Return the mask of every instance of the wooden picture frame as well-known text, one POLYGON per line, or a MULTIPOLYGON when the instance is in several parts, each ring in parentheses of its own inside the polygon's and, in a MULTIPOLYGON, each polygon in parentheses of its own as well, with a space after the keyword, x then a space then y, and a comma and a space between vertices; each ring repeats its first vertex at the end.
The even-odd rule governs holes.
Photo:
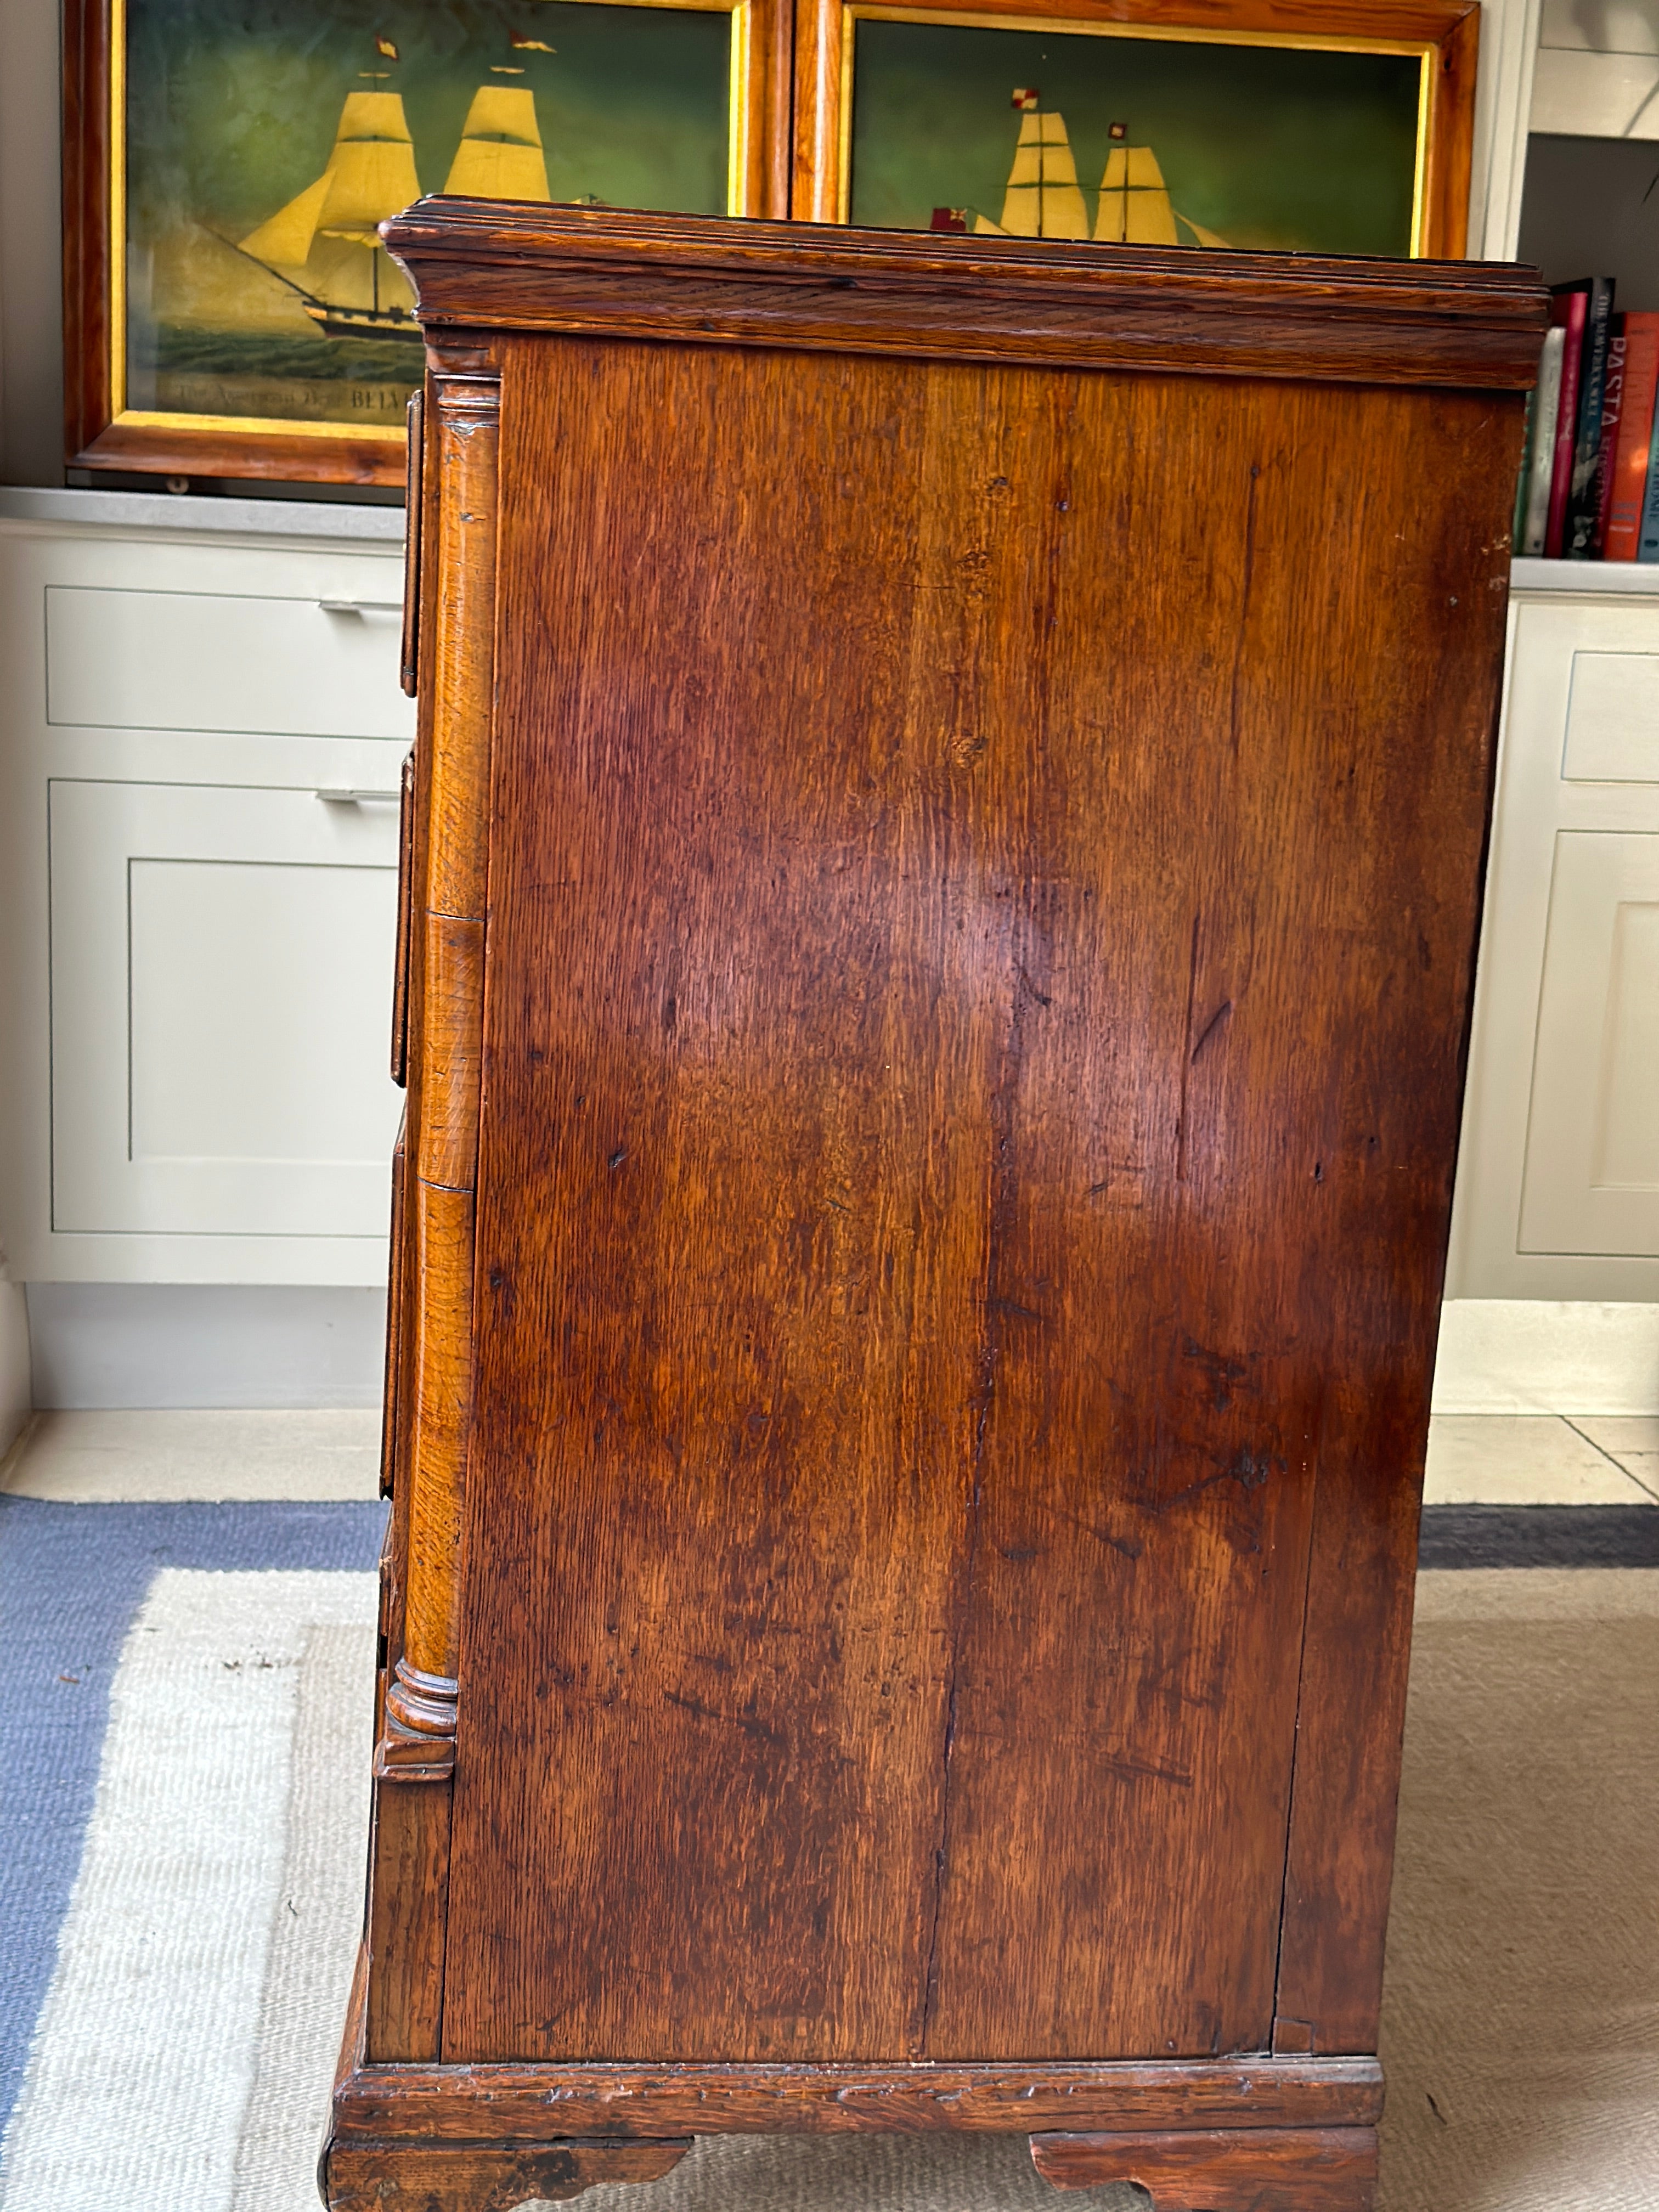
POLYGON ((825 222, 848 222, 853 182, 854 76, 858 25, 871 21, 1000 30, 1091 33, 1099 36, 1418 57, 1417 127, 1411 223, 1411 258, 1458 258, 1466 251, 1480 19, 1479 0, 994 0, 979 8, 946 0, 799 0, 796 33, 795 137, 792 210, 798 217, 825 222))
MULTIPOLYGON (((374 422, 294 419, 257 412, 223 413, 129 405, 127 82, 127 0, 65 0, 64 41, 64 264, 66 461, 72 468, 194 477, 395 486, 404 481, 406 443, 402 391, 374 422)), ((781 217, 787 213, 790 181, 791 0, 603 0, 603 4, 728 14, 734 22, 730 50, 726 212, 781 217)), ((526 0, 521 16, 533 26, 539 0, 526 0)), ((410 384, 419 380, 419 353, 410 344, 410 384)))

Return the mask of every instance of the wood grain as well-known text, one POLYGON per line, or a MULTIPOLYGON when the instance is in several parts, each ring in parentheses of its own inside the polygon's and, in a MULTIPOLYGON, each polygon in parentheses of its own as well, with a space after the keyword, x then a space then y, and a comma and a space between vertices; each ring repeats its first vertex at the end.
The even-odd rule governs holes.
POLYGON ((476 1179, 488 782, 494 708, 495 549, 499 383, 489 376, 434 375, 428 397, 435 476, 420 517, 423 541, 433 548, 433 586, 422 585, 422 619, 430 634, 429 691, 423 688, 413 871, 421 890, 417 925, 419 1018, 412 1031, 410 1144, 416 1170, 410 1208, 414 1302, 410 1389, 414 1406, 404 1645, 410 1664, 434 1678, 457 1680, 459 1643, 459 1547, 472 1413, 473 1188, 476 1179))
POLYGON ((418 692, 418 643, 421 598, 420 557, 423 507, 422 489, 424 472, 424 394, 420 391, 410 395, 406 415, 406 465, 404 606, 400 653, 400 684, 406 696, 416 697, 418 692))
POLYGON ((481 326, 688 343, 1225 376, 1524 391, 1534 380, 1546 313, 1534 273, 1509 264, 1366 260, 963 238, 839 228, 829 235, 793 224, 744 223, 454 199, 422 201, 384 228, 387 245, 415 283, 428 332, 481 326))
POLYGON ((390 1071, 393 1083, 405 1088, 408 1080, 410 980, 414 921, 413 915, 416 787, 414 749, 402 762, 399 777, 399 842, 390 1071))
POLYGON ((62 21, 62 169, 64 453, 74 458, 108 422, 111 416, 109 301, 110 30, 108 0, 65 0, 62 21))
POLYGON ((471 1191, 476 1180, 485 928, 482 919, 429 911, 424 921, 425 958, 423 981, 425 1027, 417 1172, 427 1185, 449 1191, 471 1191))
MULTIPOLYGON (((995 0, 981 11, 964 10, 959 0, 908 0, 914 21, 936 12, 947 21, 1030 22, 1046 25, 1121 23, 1127 25, 1421 44, 1436 47, 1425 150, 1423 255, 1455 260, 1466 252, 1480 15, 1478 0, 995 0)), ((842 220, 842 148, 846 142, 844 45, 854 31, 853 12, 844 0, 798 0, 796 13, 796 93, 792 211, 796 218, 830 224, 842 220)))
MULTIPOLYGON (((443 2002, 445 1914, 449 1872, 452 1784, 447 1779, 377 1781, 371 1839, 363 2004, 360 2028, 365 2057, 378 2063, 432 2060, 439 2054, 443 2002)), ((356 2023, 348 2021, 348 2048, 356 2039, 356 2023)))
POLYGON ((398 1458, 404 1297, 404 1201, 407 1173, 406 1109, 400 1121, 392 1163, 392 1196, 387 1285, 387 1303, 379 1492, 383 1498, 394 1495, 398 1458))
POLYGON ((413 1422, 410 1446, 410 1501, 406 1576, 404 1647, 413 1664, 426 1673, 453 1679, 458 1674, 461 1516, 471 1429, 474 1201, 471 1191, 437 1188, 416 1176, 410 1196, 413 1309, 411 1336, 413 1422))
POLYGON ((1312 1527, 1322 1470, 1374 1465, 1390 1429, 1376 1389, 1438 1295, 1506 574, 1501 518, 1480 499, 1422 539, 1386 529, 1405 453, 1459 482, 1501 483, 1519 431, 1513 399, 1085 375, 568 341, 506 356, 504 603, 523 610, 500 678, 489 947, 480 1191, 477 1467, 467 1511, 466 1713, 494 1754, 459 1776, 444 2051, 449 2059, 1055 2058, 1262 2050, 1273 2033, 1275 1977, 1312 1527), (1136 574, 1180 579, 1178 590, 1131 590, 1101 549, 1128 537, 1136 574), (803 659, 793 643, 805 605, 837 647, 803 659))
POLYGON ((432 560, 442 587, 429 603, 432 700, 428 757, 425 905, 429 913, 481 920, 484 912, 484 872, 488 824, 483 805, 488 788, 495 678, 499 381, 493 376, 440 374, 432 379, 430 398, 437 482, 422 534, 429 530, 432 560))
POLYGON ((653 2142, 604 2142, 530 2146, 487 2144, 432 2147, 334 2142, 325 2154, 323 2195, 331 2212, 508 2212, 527 2202, 564 2202, 599 2184, 653 2182, 672 2169, 691 2147, 690 2138, 653 2142))
MULTIPOLYGON (((404 433, 378 438, 347 431, 319 436, 278 428, 229 431, 191 427, 187 417, 154 424, 122 416, 94 431, 66 457, 71 465, 97 471, 138 471, 188 477, 337 483, 364 486, 400 487, 406 478, 404 433)), ((103 390, 110 391, 106 371, 103 390)))
POLYGON ((1542 313, 1525 271, 1024 248, 454 203, 396 224, 430 325, 409 1023, 409 1313, 395 1551, 407 1592, 381 1737, 366 2036, 337 2100, 337 2141, 489 2148, 738 2130, 961 2127, 1106 2137, 1173 2206, 1363 2203, 1414 1522, 1467 1036, 1508 577, 1507 504, 1542 313))
POLYGON ((1376 2135, 1371 2127, 1252 2132, 1034 2135, 1030 2142, 1034 2163, 1043 2178, 1059 2189, 1094 2188, 1131 2181, 1151 2193, 1152 2212, 1371 2212, 1376 2177, 1376 2135))
POLYGON ((1375 2058, 1303 2062, 1258 2059, 1026 2067, 678 2064, 672 2067, 458 2065, 380 2068, 356 2057, 337 2080, 333 2122, 341 2136, 380 2137, 403 2133, 434 2140, 713 2131, 831 2134, 868 2132, 1028 2133, 1035 2127, 1134 2130, 1317 2128, 1370 2126, 1381 2113, 1381 2071, 1375 2058))

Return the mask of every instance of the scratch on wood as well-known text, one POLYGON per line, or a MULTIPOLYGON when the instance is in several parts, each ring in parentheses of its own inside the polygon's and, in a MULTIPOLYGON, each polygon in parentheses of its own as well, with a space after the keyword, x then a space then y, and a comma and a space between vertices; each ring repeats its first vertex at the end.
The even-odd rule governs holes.
POLYGON ((1191 1048, 1190 1060, 1195 1062, 1205 1046, 1232 1012, 1232 1001, 1229 999, 1223 1001, 1212 1016, 1191 1048))
POLYGON ((786 1740, 782 1734, 750 1717, 726 1713, 709 1707, 695 1699, 670 1692, 664 1692, 665 1701, 697 1717, 738 1729, 758 1739, 781 1747, 786 1740))
POLYGON ((1189 959, 1189 974, 1183 1035, 1186 1047, 1182 1055, 1176 1136, 1176 1177, 1178 1183, 1187 1182, 1188 1075, 1193 1058, 1192 1036, 1201 924, 1201 910, 1194 914, 1189 959))

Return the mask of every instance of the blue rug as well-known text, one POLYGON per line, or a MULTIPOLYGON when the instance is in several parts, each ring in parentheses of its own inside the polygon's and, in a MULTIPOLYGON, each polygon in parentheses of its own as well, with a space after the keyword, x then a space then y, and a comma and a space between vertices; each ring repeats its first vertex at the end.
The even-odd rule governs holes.
POLYGON ((117 1662, 151 1583, 167 1567, 212 1571, 373 1570, 378 1556, 386 1509, 379 1504, 253 1503, 82 1505, 0 1497, 0 2135, 17 2100, 33 2030, 47 1989, 94 1802, 117 1662))

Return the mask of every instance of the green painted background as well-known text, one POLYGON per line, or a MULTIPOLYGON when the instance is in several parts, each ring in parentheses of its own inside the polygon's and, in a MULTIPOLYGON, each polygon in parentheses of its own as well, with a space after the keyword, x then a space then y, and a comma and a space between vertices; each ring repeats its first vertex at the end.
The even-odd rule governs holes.
POLYGON ((129 405, 350 421, 393 415, 411 383, 410 348, 393 341, 331 341, 284 311, 281 287, 222 241, 243 237, 319 176, 330 156, 345 94, 356 89, 401 94, 423 191, 441 191, 472 94, 483 83, 533 89, 552 198, 672 210, 724 213, 727 191, 730 16, 687 9, 589 5, 580 0, 128 0, 129 405), (552 55, 512 49, 508 30, 554 46, 552 55), (398 47, 396 64, 376 54, 376 33, 398 47), (523 76, 491 75, 492 63, 523 69, 523 76))
POLYGON ((1091 221, 1114 119, 1127 125, 1127 143, 1154 149, 1176 209, 1242 248, 1404 256, 1409 250, 1420 64, 1412 58, 863 20, 856 30, 851 215, 854 223, 925 229, 935 205, 972 206, 998 220, 1020 123, 1010 99, 1016 85, 1039 88, 1044 110, 1063 114, 1091 221))

